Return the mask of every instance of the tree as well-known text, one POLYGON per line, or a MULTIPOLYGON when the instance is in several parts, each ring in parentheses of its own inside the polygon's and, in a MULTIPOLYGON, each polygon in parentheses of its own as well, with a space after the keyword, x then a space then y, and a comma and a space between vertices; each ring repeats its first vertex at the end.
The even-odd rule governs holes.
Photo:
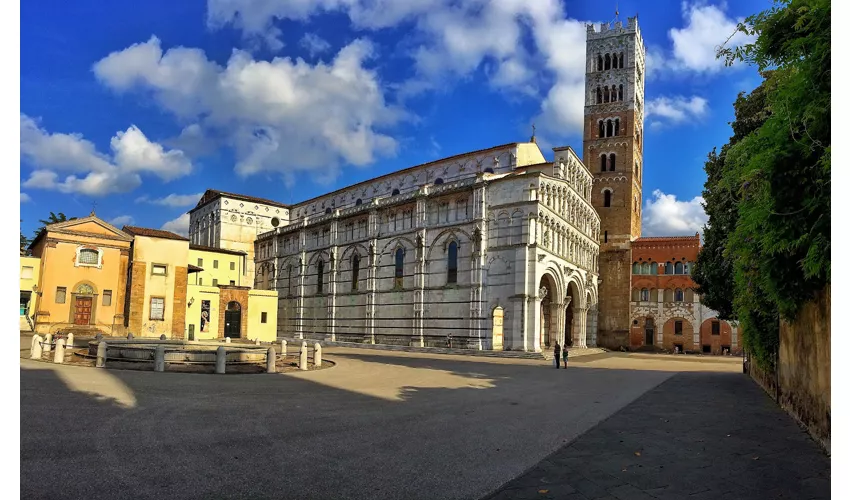
MULTIPOLYGON (((29 241, 23 234, 21 230, 20 232, 20 253, 21 255, 25 255, 27 251, 27 247, 29 243, 29 241)), ((23 222, 21 218, 19 222, 23 222)))
POLYGON ((722 48, 717 55, 726 57, 727 64, 742 62, 757 65, 765 78, 760 88, 764 95, 763 106, 752 95, 736 104, 735 139, 715 158, 709 157, 706 171, 717 168, 720 177, 707 181, 706 211, 713 214, 720 225, 699 272, 699 286, 714 300, 723 295, 731 296, 732 314, 741 320, 745 344, 760 362, 770 365, 770 356, 778 345, 778 318, 793 320, 802 305, 830 281, 830 241, 831 99, 830 34, 831 8, 828 0, 780 0, 770 9, 750 17, 737 28, 740 32, 758 37, 754 43, 734 49, 722 48), (729 294, 729 270, 719 264, 718 250, 731 268, 734 286, 729 294), (756 108, 745 112, 738 105, 756 108), (763 110, 767 113, 760 117, 757 110, 763 110))
POLYGON ((55 213, 51 211, 49 216, 46 220, 44 219, 39 220, 41 225, 34 233, 36 237, 48 225, 56 223, 63 222, 71 220, 76 220, 76 217, 67 218, 63 212, 55 213))

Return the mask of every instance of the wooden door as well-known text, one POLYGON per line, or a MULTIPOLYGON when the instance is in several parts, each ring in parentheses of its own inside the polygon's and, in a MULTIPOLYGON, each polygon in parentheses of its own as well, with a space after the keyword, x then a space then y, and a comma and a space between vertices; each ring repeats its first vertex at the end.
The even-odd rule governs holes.
POLYGON ((76 300, 74 318, 74 324, 79 325, 90 325, 92 306, 92 297, 78 297, 76 300))

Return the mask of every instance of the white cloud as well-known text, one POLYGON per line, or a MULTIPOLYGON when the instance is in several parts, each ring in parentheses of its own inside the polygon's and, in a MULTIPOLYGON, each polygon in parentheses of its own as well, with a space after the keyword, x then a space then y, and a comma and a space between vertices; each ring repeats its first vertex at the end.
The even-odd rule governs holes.
POLYGON ((671 97, 663 96, 661 97, 649 100, 646 104, 646 118, 652 117, 656 119, 650 123, 650 127, 654 129, 660 127, 664 122, 677 124, 687 121, 694 121, 703 117, 708 112, 708 101, 700 96, 691 96, 689 99, 682 96, 675 96, 671 97))
POLYGON ((146 196, 141 197, 136 199, 137 204, 141 202, 158 205, 173 207, 182 207, 194 205, 199 201, 203 193, 199 193, 195 194, 185 194, 187 195, 170 194, 166 197, 155 199, 150 199, 146 196))
POLYGON ((31 197, 26 193, 22 192, 20 192, 20 203, 26 203, 31 201, 31 197))
POLYGON ((134 222, 134 218, 129 215, 122 215, 112 219, 108 222, 112 225, 120 228, 125 225, 132 225, 134 222))
POLYGON ((22 186, 31 188, 48 189, 68 193, 76 193, 97 196, 131 191, 139 186, 142 182, 138 172, 150 172, 167 181, 189 173, 192 165, 179 150, 165 151, 161 145, 149 141, 139 129, 133 125, 124 132, 119 131, 111 142, 113 157, 97 152, 95 145, 78 134, 51 133, 40 127, 36 120, 21 113, 21 154, 23 159, 35 168, 22 186), (73 172, 60 180, 60 171, 73 172))
POLYGON ((188 233, 190 218, 189 213, 184 213, 177 218, 169 221, 164 224, 161 228, 163 230, 170 231, 181 235, 186 236, 188 233))
POLYGON ((382 127, 395 124, 406 115, 401 110, 386 103, 377 74, 363 66, 373 55, 373 45, 366 40, 356 40, 340 50, 331 63, 311 65, 300 59, 275 58, 271 61, 254 60, 247 52, 235 50, 224 68, 208 60, 202 50, 178 47, 162 52, 159 39, 152 37, 149 41, 112 53, 94 65, 94 72, 101 82, 117 91, 139 88, 151 91, 160 105, 180 117, 191 120, 202 128, 193 134, 220 136, 236 153, 236 172, 245 175, 265 171, 315 170, 322 166, 321 176, 335 178, 340 164, 367 165, 380 156, 391 156, 396 153, 397 141, 377 130, 382 127))
MULTIPOLYGON (((736 31, 738 23, 744 22, 743 18, 732 19, 726 15, 726 5, 709 5, 702 1, 690 2, 684 1, 682 5, 682 14, 685 25, 683 28, 673 28, 669 30, 668 37, 672 44, 672 53, 666 53, 656 47, 648 48, 647 53, 647 71, 648 79, 661 73, 674 74, 685 71, 701 74, 709 74, 719 72, 725 65, 724 60, 716 57, 717 50, 723 45, 730 48, 737 47, 755 42, 755 37, 745 35, 736 31)), ((743 67, 743 65, 735 65, 731 68, 743 67)))
POLYGON ((332 47, 328 42, 319 36, 313 33, 307 33, 301 38, 300 45, 312 56, 326 52, 332 47))
POLYGON ((704 199, 700 196, 695 196, 691 201, 679 200, 672 194, 666 194, 657 189, 652 192, 653 198, 646 201, 642 216, 642 235, 647 236, 668 236, 701 233, 708 219, 703 207, 704 199))

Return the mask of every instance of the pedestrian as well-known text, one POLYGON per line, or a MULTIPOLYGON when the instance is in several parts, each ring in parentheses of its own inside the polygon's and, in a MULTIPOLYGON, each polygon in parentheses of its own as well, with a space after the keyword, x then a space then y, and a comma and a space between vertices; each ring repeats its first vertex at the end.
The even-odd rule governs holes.
POLYGON ((568 351, 566 348, 563 350, 563 354, 564 368, 567 369, 568 355, 568 351))
POLYGON ((556 341, 556 343, 554 347, 554 358, 556 370, 560 368, 560 360, 561 348, 560 344, 556 341))

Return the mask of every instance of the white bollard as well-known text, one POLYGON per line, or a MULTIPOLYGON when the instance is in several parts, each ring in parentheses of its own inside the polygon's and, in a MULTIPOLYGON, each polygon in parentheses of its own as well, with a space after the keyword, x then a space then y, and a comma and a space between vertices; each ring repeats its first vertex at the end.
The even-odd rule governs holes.
POLYGON ((106 367, 107 349, 107 343, 102 341, 98 345, 97 357, 96 362, 96 367, 104 368, 106 367))
POLYGON ((260 345, 261 343, 259 338, 255 339, 255 345, 260 345))
POLYGON ((222 346, 217 348, 216 355, 216 374, 224 374, 226 369, 226 352, 225 347, 222 346))
POLYGON ((155 357, 154 370, 157 372, 164 372, 165 366, 165 346, 161 345, 156 347, 155 353, 155 357))
POLYGON ((229 337, 225 337, 225 343, 231 343, 231 338, 229 337))
POLYGON ((66 343, 66 349, 73 349, 74 345, 74 334, 69 332, 68 337, 66 343))
POLYGON ((43 338, 39 335, 34 335, 33 340, 33 345, 31 351, 31 359, 42 359, 42 347, 41 342, 42 344, 43 338))
POLYGON ((57 364, 61 364, 64 362, 65 348, 65 339, 61 339, 57 341, 56 349, 55 350, 53 362, 57 364))
POLYGON ((317 367, 321 367, 322 363, 322 346, 318 342, 314 344, 314 366, 317 367))
POLYGON ((276 373, 276 355, 274 347, 270 347, 267 351, 267 373, 276 373))
POLYGON ((308 370, 308 358, 307 345, 306 341, 302 341, 300 353, 299 368, 302 370, 308 370))
POLYGON ((46 354, 51 352, 53 338, 53 334, 48 333, 45 338, 45 344, 43 350, 46 354))
POLYGON ((281 343, 281 358, 285 360, 287 353, 287 341, 285 340, 281 340, 280 345, 281 343))

